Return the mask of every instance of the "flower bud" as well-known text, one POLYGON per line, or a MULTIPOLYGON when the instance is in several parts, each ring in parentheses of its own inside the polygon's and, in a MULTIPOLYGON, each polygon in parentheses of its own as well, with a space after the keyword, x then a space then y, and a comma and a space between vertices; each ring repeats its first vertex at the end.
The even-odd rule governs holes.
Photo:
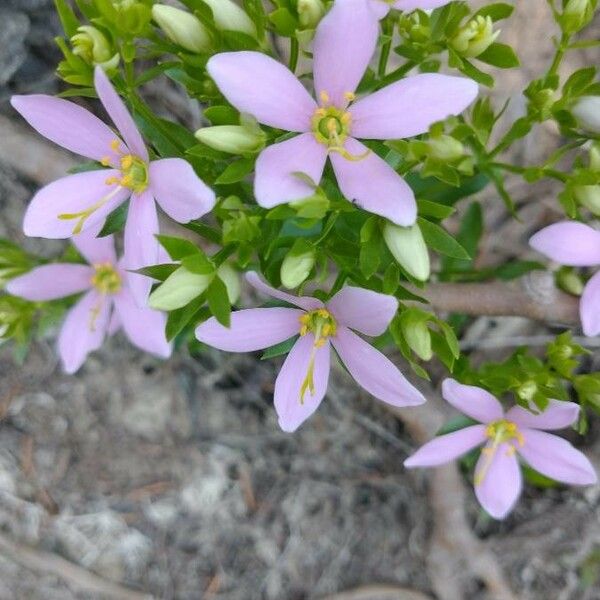
POLYGON ((499 35, 500 31, 493 31, 493 22, 490 16, 484 17, 480 15, 463 26, 451 41, 451 44, 458 53, 468 58, 474 58, 480 55, 491 46, 499 35))
POLYGON ((561 23, 564 31, 571 33, 578 31, 588 24, 591 20, 594 12, 594 4, 589 0, 569 0, 566 5, 563 13, 561 17, 561 23))
POLYGON ((183 267, 179 267, 151 294, 148 303, 151 308, 164 311, 172 311, 185 306, 192 300, 200 295, 207 289, 214 277, 214 273, 204 274, 195 274, 183 267))
POLYGON ((218 275, 225 285, 227 290, 229 300, 231 304, 235 304, 239 300, 241 293, 240 277, 235 268, 228 263, 223 263, 217 270, 218 275))
POLYGON ((246 12, 231 0, 204 0, 205 3, 209 5, 212 10, 216 28, 220 30, 236 31, 241 32, 256 38, 257 33, 255 25, 246 12))
POLYGON ((204 144, 216 150, 233 154, 238 154, 253 153, 259 151, 264 144, 265 136, 263 132, 258 133, 249 129, 248 127, 231 125, 223 125, 219 126, 206 127, 199 130, 195 133, 195 137, 204 144))
POLYGON ((427 143, 428 147, 428 153, 430 157, 440 161, 449 163, 454 162, 461 158, 465 155, 465 149, 462 143, 451 136, 444 134, 436 137, 432 137, 427 143))
POLYGON ((557 276, 557 283, 566 292, 577 296, 581 296, 584 290, 584 284, 578 273, 571 269, 567 268, 563 268, 558 271, 557 276))
POLYGON ((593 172, 598 173, 600 172, 600 148, 595 144, 590 147, 589 153, 589 167, 593 172))
POLYGON ((600 96, 581 96, 571 110, 572 113, 582 128, 594 133, 600 133, 600 96))
POLYGON ((300 285, 308 278, 316 260, 316 254, 313 246, 307 241, 302 239, 298 239, 285 257, 280 270, 280 276, 282 285, 288 289, 292 289, 296 288, 300 285))
POLYGON ((420 358, 425 361, 429 361, 433 355, 431 340, 431 334, 426 321, 420 320, 407 319, 400 322, 404 337, 411 350, 420 358))
POLYGON ((580 186, 576 186, 573 191, 575 198, 579 204, 586 208, 596 216, 600 216, 600 185, 582 185, 580 186))
POLYGON ((155 4, 152 8, 152 17, 168 38, 174 43, 182 47, 191 52, 200 53, 210 52, 211 48, 211 39, 209 33, 199 20, 193 15, 183 10, 162 4, 155 4))
POLYGON ((386 222, 383 231, 384 239, 389 250, 399 264, 413 277, 421 281, 425 281, 429 278, 430 272, 430 262, 428 250, 419 227, 416 224, 411 227, 402 227, 395 225, 390 222, 386 222))
POLYGON ((113 53, 110 44, 102 32, 95 27, 91 26, 82 26, 77 29, 78 33, 71 37, 71 43, 73 47, 73 53, 78 56, 88 64, 92 66, 100 66, 105 70, 115 69, 119 62, 119 53, 113 53))
POLYGON ((325 7, 322 0, 297 0, 297 9, 301 26, 306 29, 315 29, 318 24, 325 13, 325 7))
POLYGON ((538 387, 535 381, 531 380, 521 384, 517 390, 517 394, 520 399, 529 402, 531 402, 538 391, 538 387))

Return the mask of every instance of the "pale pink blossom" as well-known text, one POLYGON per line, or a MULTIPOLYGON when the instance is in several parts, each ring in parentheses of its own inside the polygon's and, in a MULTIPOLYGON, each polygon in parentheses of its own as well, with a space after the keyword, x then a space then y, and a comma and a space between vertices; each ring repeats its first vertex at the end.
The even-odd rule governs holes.
POLYGON ((425 401, 420 392, 408 382, 392 362, 353 331, 375 337, 384 333, 397 310, 397 301, 394 297, 355 287, 345 287, 326 303, 312 297, 298 297, 277 290, 265 284, 256 273, 248 273, 247 280, 260 292, 292 305, 297 308, 277 307, 240 310, 231 314, 231 328, 223 327, 214 317, 200 325, 195 332, 200 341, 222 350, 234 352, 249 352, 267 348, 299 335, 284 363, 275 383, 274 401, 281 428, 289 432, 295 431, 304 421, 316 411, 326 393, 330 369, 330 358, 332 347, 357 383, 376 398, 395 406, 401 407, 418 405, 425 401))

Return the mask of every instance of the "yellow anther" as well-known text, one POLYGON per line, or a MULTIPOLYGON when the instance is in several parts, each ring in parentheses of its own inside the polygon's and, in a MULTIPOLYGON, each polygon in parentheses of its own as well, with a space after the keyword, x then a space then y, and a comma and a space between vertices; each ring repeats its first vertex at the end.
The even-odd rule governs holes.
POLYGON ((124 169, 128 169, 132 166, 134 161, 134 157, 131 155, 126 155, 121 158, 121 168, 124 169))
POLYGON ((120 183, 119 179, 117 177, 111 176, 105 180, 105 184, 108 185, 112 185, 120 183))
POLYGON ((344 93, 344 97, 347 101, 351 102, 355 100, 356 98, 356 94, 352 92, 346 92, 344 93))
POLYGON ((130 175, 126 175, 120 180, 120 184, 124 187, 131 187, 133 183, 133 179, 130 175))
POLYGON ((319 96, 322 103, 326 105, 329 104, 330 100, 330 98, 329 94, 325 91, 321 91, 319 96))
POLYGON ((103 166, 107 167, 111 166, 112 162, 111 157, 109 156, 105 156, 103 157, 102 157, 100 162, 103 166))
POLYGON ((317 108, 315 112, 315 115, 321 117, 325 117, 327 113, 327 112, 324 108, 320 107, 321 108, 317 108))
POLYGON ((308 327, 307 325, 303 325, 300 330, 300 335, 303 336, 307 335, 308 331, 308 327))
POLYGON ((111 141, 110 146, 113 151, 118 154, 120 154, 120 148, 121 144, 120 140, 115 138, 111 141))
POLYGON ((349 125, 351 121, 351 115, 349 112, 345 112, 341 117, 340 121, 341 119, 342 124, 347 125, 349 125))
POLYGON ((317 312, 318 316, 319 316, 323 318, 330 318, 331 316, 331 315, 328 310, 324 309, 318 309, 317 312))

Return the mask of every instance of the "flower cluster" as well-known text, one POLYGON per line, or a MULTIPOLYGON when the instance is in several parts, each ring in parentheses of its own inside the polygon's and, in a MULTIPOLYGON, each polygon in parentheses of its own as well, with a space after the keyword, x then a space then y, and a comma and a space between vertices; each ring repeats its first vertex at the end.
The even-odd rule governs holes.
MULTIPOLYGON (((288 67, 265 52, 263 24, 230 0, 204 0, 197 15, 161 3, 106 3, 102 18, 90 19, 94 26, 71 26, 62 72, 67 81, 91 84, 113 125, 109 125, 74 102, 43 95, 13 96, 12 105, 42 136, 92 162, 38 191, 27 208, 23 228, 27 236, 70 240, 87 264, 65 261, 40 265, 8 281, 6 291, 33 304, 79 295, 70 305, 59 336, 58 349, 66 373, 75 373, 107 337, 121 329, 138 348, 163 358, 171 355, 172 341, 191 320, 197 341, 230 353, 269 350, 272 356, 287 354, 275 383, 274 404, 282 430, 293 433, 317 410, 327 392, 332 356, 337 357, 358 385, 379 400, 398 408, 418 406, 426 400, 386 355, 362 337, 402 336, 401 347, 428 361, 441 338, 448 348, 444 362, 453 363, 460 351, 450 326, 416 307, 400 308, 396 296, 400 273, 414 283, 428 280, 431 267, 427 245, 442 249, 456 262, 470 257, 438 224, 453 208, 425 200, 432 221, 418 219, 416 195, 404 176, 414 165, 424 163, 423 173, 458 186, 456 177, 475 174, 466 139, 476 130, 478 152, 497 119, 481 101, 472 112, 477 123, 471 130, 460 116, 478 96, 478 83, 488 78, 468 61, 474 58, 500 67, 514 64, 511 50, 497 42, 494 21, 504 17, 506 5, 462 21, 470 12, 463 3, 442 9, 450 0, 348 0, 296 2, 271 14, 275 30, 293 38, 288 67), (164 35, 152 43, 182 58, 185 69, 169 71, 169 62, 158 66, 147 79, 165 70, 176 80, 189 85, 191 69, 200 72, 201 84, 193 83, 194 97, 213 102, 206 114, 212 125, 192 135, 178 125, 163 126, 156 140, 143 115, 131 66, 131 35, 122 46, 103 28, 113 19, 114 28, 143 33, 153 19, 164 35), (343 272, 329 291, 305 295, 303 284, 327 259, 307 237, 328 234, 341 213, 355 215, 345 222, 346 230, 329 249, 343 272), (406 75, 436 51, 437 41, 430 35, 433 21, 444 14, 450 65, 470 77, 437 74, 440 65, 429 59, 419 74, 406 75), (210 257, 192 241, 160 235, 158 207, 171 219, 221 245, 221 250, 210 257), (397 22, 415 64, 390 78, 385 74, 398 11, 414 14, 397 22), (235 251, 247 282, 278 305, 230 311, 240 296, 239 279, 228 260, 235 251), (283 214, 286 221, 280 230, 287 252, 275 241, 255 257, 252 249, 261 236, 260 221, 278 222, 283 214), (395 262, 372 286, 384 242, 395 262), (123 255, 117 259, 113 223, 117 214, 123 222, 123 255), (297 75, 301 39, 313 73, 297 75), (345 234, 365 242, 359 257, 345 247, 345 234), (382 30, 386 33, 376 79, 371 68, 382 30), (254 202, 244 202, 226 186, 233 184, 253 193, 254 202), (217 219, 228 216, 222 234, 200 218, 217 219), (289 289, 300 288, 297 296, 270 286, 265 279, 289 289), (242 157, 225 167, 222 158, 229 153, 242 157), (248 269, 254 258, 264 276, 248 269), (185 140, 183 148, 171 142, 179 135, 185 140), (266 264, 266 256, 279 255, 276 263, 266 264), (198 158, 216 158, 209 166, 198 158), (234 34, 239 46, 227 45, 234 34), (429 138, 403 141, 430 133, 429 138)), ((522 486, 518 459, 546 476, 569 484, 586 485, 597 481, 591 463, 565 441, 540 430, 570 426, 578 416, 578 406, 554 399, 543 412, 515 407, 505 413, 499 401, 482 389, 447 380, 442 385, 445 399, 480 424, 434 439, 406 461, 406 467, 439 465, 483 445, 475 471, 475 493, 491 516, 503 519, 514 505, 522 486)), ((555 224, 531 240, 534 247, 563 264, 581 266, 600 265, 600 235, 583 224, 555 224)), ((598 274, 589 282, 582 300, 582 320, 586 334, 600 334, 598 274)), ((329 281, 325 267, 320 282, 329 281)))

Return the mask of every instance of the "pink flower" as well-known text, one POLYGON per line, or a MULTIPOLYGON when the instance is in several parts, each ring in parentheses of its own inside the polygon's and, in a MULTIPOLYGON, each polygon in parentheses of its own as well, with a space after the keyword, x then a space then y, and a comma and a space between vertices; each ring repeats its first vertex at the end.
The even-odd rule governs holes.
POLYGON ((121 328, 132 343, 143 350, 163 358, 170 357, 172 347, 165 338, 166 315, 148 308, 141 308, 134 302, 122 262, 117 262, 112 236, 96 238, 97 230, 89 230, 74 237, 73 243, 90 264, 51 264, 35 268, 28 273, 10 281, 5 288, 10 294, 32 301, 48 301, 86 292, 67 314, 59 336, 58 349, 65 371, 70 374, 75 373, 81 366, 89 353, 100 348, 107 334, 111 335, 121 328))
POLYGON ((462 413, 481 423, 438 437, 424 445, 404 463, 407 468, 438 466, 451 461, 485 443, 475 469, 475 492, 480 503, 491 516, 497 519, 504 519, 515 505, 522 488, 522 479, 517 454, 533 469, 555 480, 573 485, 590 485, 596 483, 597 477, 593 467, 587 458, 564 439, 542 431, 566 428, 578 419, 579 406, 571 402, 552 400, 544 412, 536 415, 518 406, 513 407, 505 413, 499 401, 486 391, 478 387, 463 385, 451 379, 446 379, 442 386, 443 397, 462 413))
POLYGON ((370 0, 372 9, 378 18, 382 18, 386 16, 391 8, 397 9, 405 12, 409 12, 417 9, 426 10, 434 9, 445 5, 451 1, 449 0, 370 0))
POLYGON ((355 380, 367 391, 380 400, 399 407, 412 406, 423 403, 425 399, 404 377, 391 361, 356 334, 352 329, 369 336, 380 336, 387 328, 397 309, 397 301, 394 297, 355 287, 345 287, 326 303, 311 297, 298 297, 274 289, 262 282, 256 273, 249 273, 246 280, 263 293, 293 305, 299 308, 259 308, 236 311, 232 315, 230 328, 223 327, 213 317, 200 325, 195 332, 200 341, 225 351, 246 352, 267 348, 282 342, 296 335, 300 335, 286 359, 275 383, 274 401, 281 428, 289 432, 295 431, 317 409, 326 393, 330 368, 331 344, 355 380))
MULTIPOLYGON (((530 239, 530 245, 536 250, 559 264, 578 267, 587 267, 600 265, 600 232, 585 224, 573 221, 567 221, 554 224, 541 230, 530 239)), ((600 271, 590 279, 585 288, 580 303, 580 316, 584 334, 588 336, 596 336, 600 334, 600 271)))
POLYGON ((344 197, 368 211, 385 217, 399 225, 412 225, 416 218, 416 204, 412 190, 390 165, 355 138, 384 140, 411 137, 426 132, 431 124, 463 110, 476 98, 477 86, 472 80, 436 74, 421 74, 399 81, 355 102, 355 91, 375 51, 380 28, 366 0, 346 0, 336 3, 319 25, 314 42, 314 82, 319 102, 315 102, 299 80, 283 65, 264 54, 244 51, 218 54, 208 61, 207 70, 229 102, 242 112, 252 114, 259 122, 269 126, 301 134, 290 139, 270 146, 261 153, 256 163, 255 194, 258 203, 266 208, 309 197, 315 190, 301 173, 316 183, 320 182, 328 155, 344 197))
MULTIPOLYGON (((35 196, 29 206, 24 219, 25 235, 58 239, 71 237, 104 221, 108 214, 127 199, 131 198, 125 232, 125 261, 129 271, 158 263, 159 245, 154 235, 159 231, 155 199, 168 215, 179 222, 186 222, 201 217, 213 208, 216 196, 196 175, 190 164, 181 159, 173 158, 151 161, 143 140, 131 116, 102 69, 97 67, 95 73, 95 87, 101 102, 120 133, 122 139, 94 115, 72 102, 46 95, 12 96, 11 104, 40 134, 72 152, 102 163, 107 169, 87 171, 65 177, 42 188, 35 196)), ((128 275, 136 299, 141 305, 146 301, 152 282, 149 278, 132 273, 128 275)))

